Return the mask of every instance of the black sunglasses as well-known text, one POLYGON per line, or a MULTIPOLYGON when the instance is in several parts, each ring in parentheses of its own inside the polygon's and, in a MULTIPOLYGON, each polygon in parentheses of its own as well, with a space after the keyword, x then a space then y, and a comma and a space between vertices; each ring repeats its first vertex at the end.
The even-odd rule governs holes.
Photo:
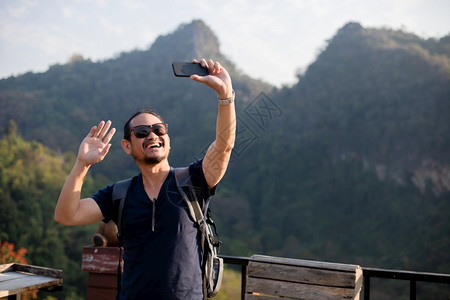
POLYGON ((152 125, 141 125, 131 128, 127 136, 129 137, 132 131, 133 131, 135 136, 138 138, 145 138, 149 136, 151 132, 152 132, 158 136, 162 136, 166 134, 167 134, 168 124, 162 123, 156 123, 152 125))

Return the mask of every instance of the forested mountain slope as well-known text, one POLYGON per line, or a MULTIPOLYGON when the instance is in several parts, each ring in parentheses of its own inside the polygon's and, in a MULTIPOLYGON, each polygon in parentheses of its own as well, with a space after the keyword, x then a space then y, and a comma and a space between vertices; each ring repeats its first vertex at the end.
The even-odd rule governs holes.
MULTIPOLYGON (((299 78, 298 84, 270 93, 268 102, 276 105, 260 105, 259 117, 251 118, 252 105, 243 115, 245 123, 240 128, 252 127, 256 138, 236 160, 225 180, 238 199, 234 211, 246 212, 246 216, 230 217, 232 208, 226 206, 232 201, 216 204, 228 212, 227 221, 235 227, 233 233, 236 239, 242 238, 255 249, 267 253, 324 260, 342 260, 381 267, 449 271, 450 195, 450 125, 450 97, 449 36, 436 40, 424 40, 412 34, 386 29, 366 29, 355 23, 348 23, 328 43, 327 47, 299 78), (248 236, 241 232, 254 232, 248 236)), ((242 134, 250 136, 249 131, 242 130, 242 134)))

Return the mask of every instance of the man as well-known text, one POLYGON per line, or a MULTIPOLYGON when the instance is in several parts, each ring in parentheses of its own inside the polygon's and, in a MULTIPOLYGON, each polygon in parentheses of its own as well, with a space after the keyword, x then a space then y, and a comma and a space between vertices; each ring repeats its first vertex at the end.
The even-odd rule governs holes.
MULTIPOLYGON (((125 152, 133 157, 141 173, 132 179, 122 217, 124 271, 122 277, 119 299, 202 299, 201 251, 196 227, 189 217, 174 180, 173 170, 169 164, 170 141, 167 131, 167 126, 159 115, 150 110, 144 110, 133 115, 124 127, 124 138, 121 143, 125 152)), ((110 121, 102 122, 92 128, 81 144, 75 164, 62 189, 55 210, 55 221, 65 225, 77 225, 94 223, 102 220, 106 222, 111 219, 117 221, 117 213, 112 204, 112 190, 111 185, 101 190, 90 198, 80 199, 83 182, 90 166, 103 160, 111 147, 109 143, 115 132, 110 121)), ((189 170, 197 196, 203 210, 207 209, 210 196, 214 194, 215 188, 225 173, 235 140, 235 123, 234 92, 229 74, 218 62, 202 59, 199 64, 208 69, 210 75, 204 76, 193 75, 189 78, 207 85, 216 91, 218 96, 218 113, 216 127, 216 138, 209 148, 203 159, 191 164, 189 170)))

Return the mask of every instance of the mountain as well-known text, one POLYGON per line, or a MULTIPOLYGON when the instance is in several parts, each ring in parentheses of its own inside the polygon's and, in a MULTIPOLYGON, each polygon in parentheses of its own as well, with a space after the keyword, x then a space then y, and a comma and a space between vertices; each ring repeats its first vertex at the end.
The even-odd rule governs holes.
MULTIPOLYGON (((264 126, 256 126, 253 118, 246 122, 255 132, 252 145, 240 152, 225 179, 237 195, 232 196, 239 201, 234 210, 247 214, 239 217, 224 216, 228 224, 236 224, 231 234, 249 241, 251 248, 266 253, 323 260, 342 260, 381 267, 449 271, 441 262, 449 260, 448 252, 450 245, 445 237, 450 231, 449 215, 450 193, 449 161, 450 131, 450 98, 449 37, 438 40, 424 40, 412 34, 386 29, 367 29, 356 23, 349 23, 339 30, 316 60, 303 74, 299 74, 297 85, 272 92, 266 101, 277 105, 260 105, 260 112, 265 118, 255 119, 264 126), (426 255, 434 241, 440 255, 426 255), (253 228, 252 235, 241 234, 249 228, 253 228)), ((216 204, 230 213, 234 209, 216 204)), ((249 118, 247 107, 244 116, 249 118)))
POLYGON ((171 61, 190 61, 194 58, 210 58, 221 61, 233 77, 235 89, 241 99, 253 98, 256 92, 273 89, 268 85, 244 75, 219 51, 218 40, 207 26, 199 19, 187 24, 182 24, 172 33, 165 36, 160 36, 148 50, 122 53, 117 57, 101 62, 94 62, 75 55, 67 64, 51 66, 45 73, 28 73, 21 76, 0 80, 0 103, 3 108, 0 112, 0 127, 4 127, 10 119, 15 121, 25 139, 35 140, 58 151, 74 151, 91 126, 103 119, 111 119, 119 131, 112 141, 117 144, 112 149, 109 157, 114 163, 100 167, 100 173, 107 173, 115 179, 120 179, 124 174, 116 170, 131 169, 130 175, 134 173, 133 161, 127 159, 120 146, 120 141, 122 134, 121 126, 136 110, 145 106, 153 106, 170 124, 172 120, 183 120, 191 125, 170 126, 173 138, 174 149, 184 149, 179 153, 172 151, 172 159, 178 163, 197 156, 199 149, 195 145, 200 144, 202 148, 207 146, 214 134, 214 130, 210 130, 203 124, 214 124, 216 112, 216 98, 209 88, 185 78, 178 78, 173 75, 171 61), (186 136, 192 142, 186 147, 186 136))
POLYGON ((447 152, 450 147, 449 122, 450 108, 448 99, 450 98, 450 35, 437 41, 432 39, 424 40, 414 35, 386 29, 366 29, 355 23, 349 23, 340 30, 317 59, 300 78, 298 83, 290 92, 292 98, 288 106, 298 106, 301 121, 292 125, 298 128, 312 128, 315 132, 324 130, 329 133, 330 155, 336 159, 358 156, 377 170, 379 179, 387 177, 402 182, 406 173, 411 173, 415 184, 424 192, 426 179, 432 181, 432 189, 438 194, 450 189, 450 178, 446 175, 450 170, 450 157, 447 152))
MULTIPOLYGON (((399 30, 366 28, 357 23, 349 23, 339 29, 316 59, 298 78, 297 84, 278 89, 245 75, 221 53, 218 40, 205 23, 197 20, 179 26, 173 33, 157 38, 148 50, 125 53, 102 62, 92 62, 75 55, 67 64, 51 66, 47 72, 37 74, 31 73, 0 80, 0 127, 5 127, 13 119, 25 140, 37 140, 56 152, 75 152, 86 132, 101 119, 110 119, 120 127, 134 110, 146 105, 154 107, 169 124, 172 148, 171 165, 180 166, 200 157, 213 139, 217 106, 214 95, 209 89, 187 79, 174 78, 170 63, 204 56, 220 60, 231 73, 236 94, 238 136, 228 171, 220 185, 211 207, 223 241, 223 254, 234 255, 262 254, 358 264, 362 266, 450 273, 450 155, 450 35, 439 39, 426 39, 399 30)), ((92 168, 92 184, 98 187, 137 173, 134 163, 120 148, 121 131, 119 127, 110 153, 104 162, 92 168)))

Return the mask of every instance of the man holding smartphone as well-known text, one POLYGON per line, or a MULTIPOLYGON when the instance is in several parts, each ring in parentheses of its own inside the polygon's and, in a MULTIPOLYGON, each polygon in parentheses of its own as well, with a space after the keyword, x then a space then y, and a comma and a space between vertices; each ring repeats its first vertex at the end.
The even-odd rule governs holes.
MULTIPOLYGON (((195 225, 190 219, 176 186, 173 170, 168 161, 170 142, 167 125, 158 114, 149 109, 139 111, 130 118, 124 127, 124 137, 121 143, 123 150, 134 158, 139 169, 140 173, 132 179, 122 216, 122 228, 124 269, 118 299, 193 299, 198 300, 203 298, 201 262, 201 250, 195 225)), ((117 221, 117 212, 112 203, 112 185, 107 186, 89 198, 80 199, 83 182, 90 166, 103 160, 111 146, 110 142, 116 130, 111 127, 111 121, 101 122, 91 129, 80 145, 76 161, 61 191, 55 210, 55 221, 65 225, 79 225, 112 220, 117 221)), ((191 75, 191 79, 207 85, 217 92, 218 110, 215 141, 211 144, 204 158, 190 164, 189 171, 198 199, 204 212, 208 206, 210 197, 215 193, 216 187, 226 171, 235 139, 236 118, 234 104, 234 93, 230 75, 218 62, 202 59, 199 64, 208 70, 208 76, 191 75)))

